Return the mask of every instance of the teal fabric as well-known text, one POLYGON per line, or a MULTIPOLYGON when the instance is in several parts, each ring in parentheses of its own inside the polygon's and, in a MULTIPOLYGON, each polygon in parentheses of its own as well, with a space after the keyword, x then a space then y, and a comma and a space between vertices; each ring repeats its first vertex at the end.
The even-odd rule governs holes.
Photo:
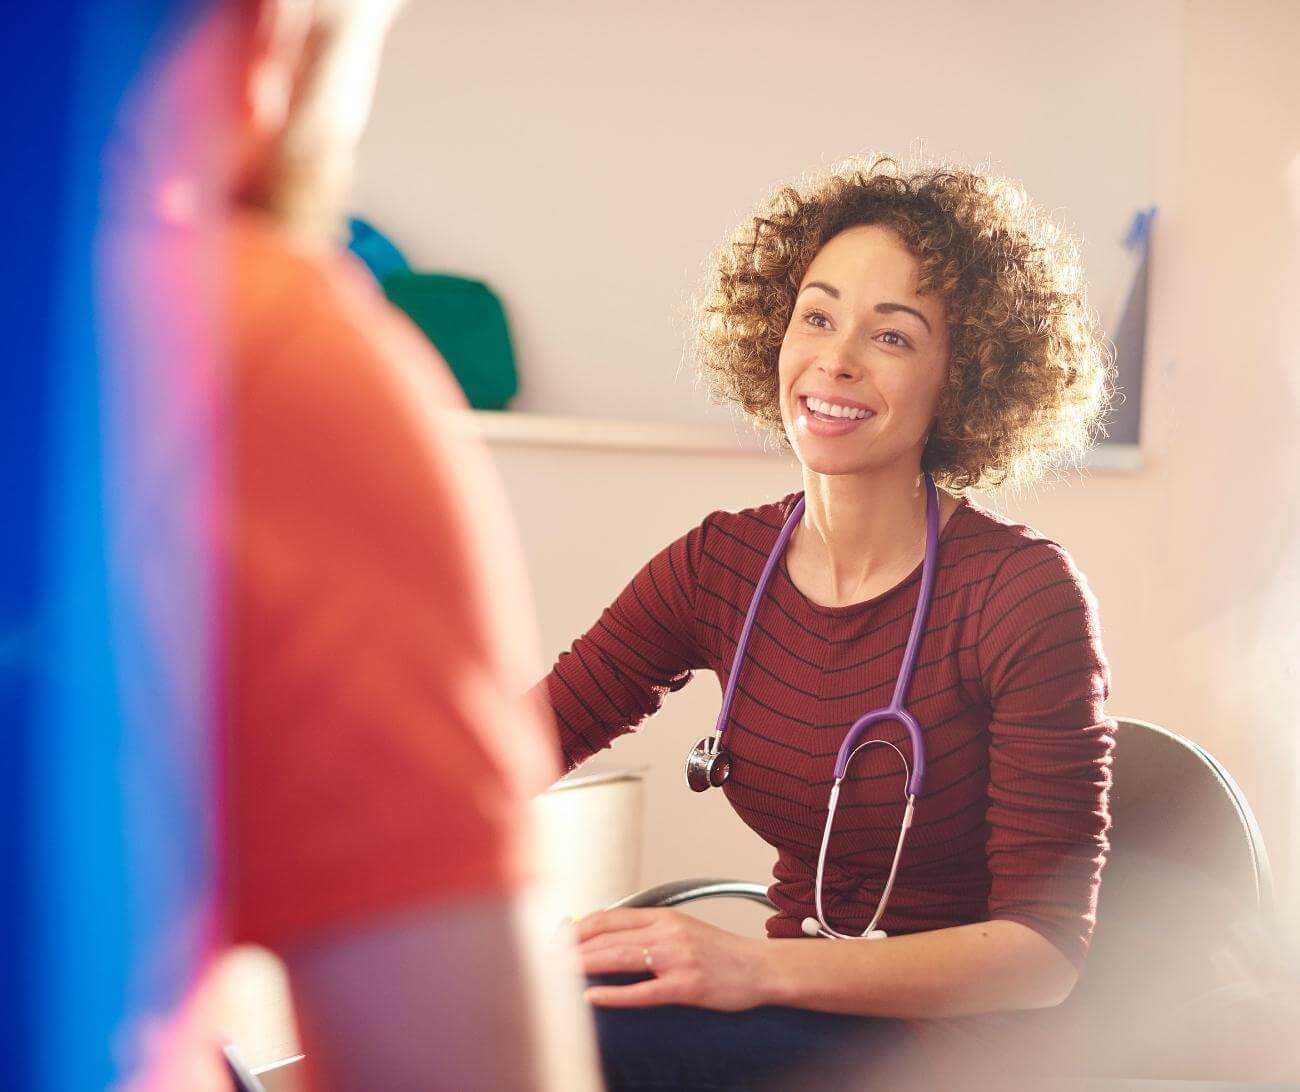
POLYGON ((445 274, 398 271, 385 276, 382 283, 389 300, 408 315, 439 351, 464 391, 471 406, 477 409, 504 410, 519 389, 514 353, 504 309, 498 297, 481 281, 445 274))

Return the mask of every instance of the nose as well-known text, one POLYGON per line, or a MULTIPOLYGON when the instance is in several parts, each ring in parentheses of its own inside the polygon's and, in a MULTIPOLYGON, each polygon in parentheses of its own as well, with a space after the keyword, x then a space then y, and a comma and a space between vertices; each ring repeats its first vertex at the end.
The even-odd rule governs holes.
POLYGON ((819 357, 816 367, 829 379, 853 381, 861 377, 864 370, 844 340, 826 347, 826 351, 819 357))

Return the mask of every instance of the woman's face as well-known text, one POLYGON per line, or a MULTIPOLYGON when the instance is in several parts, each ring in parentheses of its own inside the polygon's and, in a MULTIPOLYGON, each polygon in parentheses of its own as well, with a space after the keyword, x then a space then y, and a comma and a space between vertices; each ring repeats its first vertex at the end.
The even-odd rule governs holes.
POLYGON ((918 264, 893 231, 879 224, 851 228, 831 238, 815 256, 803 279, 779 355, 780 406, 786 433, 797 456, 805 468, 827 475, 851 474, 901 463, 919 474, 920 460, 946 378, 949 342, 942 298, 916 294, 918 264))

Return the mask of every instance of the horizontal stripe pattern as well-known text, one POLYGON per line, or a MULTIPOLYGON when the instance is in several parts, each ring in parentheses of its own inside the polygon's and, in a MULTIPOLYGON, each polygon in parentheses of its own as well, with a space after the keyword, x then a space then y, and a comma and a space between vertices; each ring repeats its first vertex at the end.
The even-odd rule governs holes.
MULTIPOLYGON (((1115 724, 1103 711, 1110 687, 1097 606, 1085 579, 1061 546, 964 498, 943 529, 935 589, 907 706, 923 726, 928 772, 883 927, 895 935, 991 919, 1015 920, 1041 933, 1081 968, 1091 939, 1109 826, 1108 797, 1115 724)), ((813 912, 815 868, 838 748, 852 722, 891 699, 919 594, 920 567, 890 590, 863 603, 830 609, 809 601, 778 566, 758 615, 724 739, 734 771, 723 791, 741 818, 777 852, 770 894, 779 911, 767 924, 771 937, 800 937, 800 922, 813 912)), ((781 526, 801 494, 740 512, 716 511, 655 555, 538 684, 555 710, 566 767, 571 769, 658 711, 666 694, 685 686, 696 671, 712 671, 725 689, 747 607, 781 526)), ((822 893, 830 922, 842 932, 866 927, 888 873, 904 807, 902 762, 891 748, 875 744, 858 750, 840 793, 822 893)), ((901 725, 886 722, 873 734, 911 757, 910 741, 901 725)))

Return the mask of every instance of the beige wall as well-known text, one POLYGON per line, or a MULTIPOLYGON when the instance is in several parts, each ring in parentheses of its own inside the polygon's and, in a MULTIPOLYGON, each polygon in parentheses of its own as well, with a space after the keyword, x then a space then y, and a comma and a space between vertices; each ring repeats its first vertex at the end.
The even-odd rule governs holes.
MULTIPOLYGON (((1057 538, 1072 552, 1099 598, 1113 684, 1110 712, 1154 719, 1202 743, 1225 762, 1255 804, 1279 873, 1296 874, 1296 672, 1300 651, 1300 507, 1292 477, 1300 457, 1300 69, 1292 56, 1300 34, 1300 3, 1100 4, 1077 26, 1080 5, 998 4, 1016 16, 1008 33, 1029 64, 1023 90, 985 70, 1006 71, 1003 39, 957 4, 932 5, 918 22, 891 4, 849 45, 834 43, 836 65, 871 65, 883 47, 915 59, 928 78, 852 105, 870 143, 904 146, 919 132, 941 133, 940 146, 1017 165, 1036 196, 1068 215, 1089 207, 1099 231, 1116 231, 1090 193, 1111 190, 1126 210, 1132 177, 1158 201, 1144 468, 1134 473, 1093 472, 1085 482, 985 501, 1057 538), (1148 97, 1124 102, 1123 82, 1145 58, 1148 97), (1072 33, 1055 60, 1027 44, 1057 38, 1072 33), (1000 105, 1001 132, 977 128, 989 102, 1000 105), (1132 39, 1157 37, 1139 58, 1132 39), (1077 120, 1080 144, 1063 140, 1077 120), (941 74, 924 57, 950 61, 941 74)), ((499 165, 500 143, 518 139, 524 155, 505 192, 488 176, 480 196, 435 177, 423 202, 385 174, 399 127, 391 110, 378 116, 362 192, 375 216, 414 230, 419 257, 492 273, 521 317, 522 363, 539 402, 595 391, 575 412, 690 417, 679 407, 697 396, 673 380, 681 342, 665 324, 672 292, 683 292, 701 250, 780 166, 775 155, 726 144, 702 122, 690 133, 691 155, 675 154, 641 102, 628 122, 640 134, 642 157, 618 118, 603 116, 558 71, 573 129, 563 146, 544 146, 535 132, 471 133, 464 117, 438 122, 451 180, 499 165), (641 169, 674 204, 645 206, 630 239, 598 181, 641 169), (533 214, 578 183, 552 160, 594 148, 609 152, 586 168, 581 193, 591 217, 549 226, 533 214), (617 283, 610 309, 570 310, 576 268, 617 283), (555 293, 522 302, 548 267, 555 293), (618 389, 676 392, 628 399, 609 408, 618 389), (560 226, 572 252, 555 251, 560 226), (633 256, 639 268, 607 270, 633 256), (446 147, 474 148, 458 160, 446 147)), ((585 629, 641 563, 710 510, 765 501, 798 486, 794 468, 773 456, 632 453, 498 445, 495 452, 525 538, 546 652, 554 654, 585 629)), ((637 736, 623 740, 607 761, 650 765, 643 882, 697 873, 765 877, 773 856, 729 813, 719 794, 696 798, 680 783, 682 757, 717 715, 718 687, 712 678, 698 678, 637 736)), ((579 40, 537 23, 536 51, 573 63, 593 49, 611 81, 631 62, 599 51, 611 32, 597 25, 579 40)), ((741 55, 773 61, 751 23, 730 6, 698 4, 701 36, 677 25, 673 43, 710 42, 724 11, 741 55)), ((786 120, 767 133, 766 148, 788 149, 800 166, 842 148, 821 128, 809 136, 786 120)), ((661 88, 664 117, 680 128, 688 114, 677 71, 665 65, 661 88)), ((825 39, 815 17, 800 16, 793 38, 812 51, 825 39)), ((488 94, 508 97, 510 58, 494 60, 488 94)), ((792 63, 786 85, 805 97, 810 69, 792 63)), ((665 51, 662 28, 646 27, 647 49, 665 51)), ((436 113, 459 109, 452 98, 436 98, 421 105, 436 113)), ((456 48, 486 48, 489 36, 481 27, 472 35, 456 48)), ((436 57, 466 79, 471 65, 446 54, 436 57)), ((762 4, 749 9, 787 18, 794 8, 762 4)), ((518 82, 544 61, 520 57, 518 82)), ((575 5, 555 8, 572 21, 575 5)))
MULTIPOLYGON (((1150 470, 1106 500, 1101 511, 1131 512, 1145 540, 1127 545, 1142 579, 1127 578, 1101 588, 1117 638, 1115 659, 1133 679, 1124 699, 1206 744, 1226 762, 1256 803, 1277 867, 1286 875, 1296 875, 1296 664, 1300 659, 1300 495, 1294 479, 1300 460, 1300 200, 1300 75, 1293 52, 1300 39, 1300 6, 1285 0, 1231 5, 1199 1, 1187 5, 1181 138, 1158 242, 1152 357, 1160 364, 1152 407, 1156 433, 1150 470)), ((1087 557, 1100 546, 1095 532, 1076 541, 1087 557)))

